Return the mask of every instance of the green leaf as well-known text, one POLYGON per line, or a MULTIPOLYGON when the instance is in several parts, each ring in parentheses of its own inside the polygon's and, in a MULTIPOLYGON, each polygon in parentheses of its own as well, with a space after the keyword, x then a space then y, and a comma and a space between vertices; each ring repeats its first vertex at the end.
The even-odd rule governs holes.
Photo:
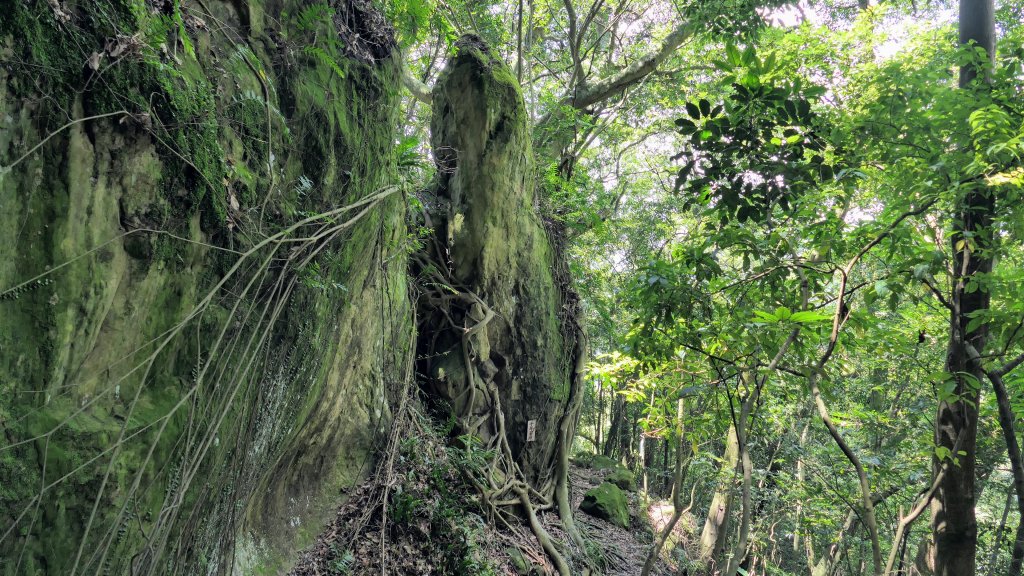
POLYGON ((968 334, 972 333, 987 322, 987 317, 979 315, 970 319, 966 327, 966 331, 968 334))
POLYGON ((728 61, 733 67, 738 66, 742 63, 742 58, 740 53, 736 46, 729 42, 726 46, 726 56, 728 61))
POLYGON ((832 316, 828 314, 824 314, 816 311, 797 311, 792 314, 789 319, 794 322, 807 324, 832 320, 832 316))
POLYGON ((804 91, 804 95, 809 99, 817 99, 824 95, 826 91, 825 87, 815 86, 808 86, 804 91))
POLYGON ((744 50, 742 54, 742 63, 748 66, 752 66, 758 64, 758 61, 756 55, 755 50, 753 45, 748 45, 744 50))
POLYGON ((701 99, 698 104, 698 106, 702 116, 706 117, 710 115, 711 110, 711 106, 710 102, 706 99, 701 99))

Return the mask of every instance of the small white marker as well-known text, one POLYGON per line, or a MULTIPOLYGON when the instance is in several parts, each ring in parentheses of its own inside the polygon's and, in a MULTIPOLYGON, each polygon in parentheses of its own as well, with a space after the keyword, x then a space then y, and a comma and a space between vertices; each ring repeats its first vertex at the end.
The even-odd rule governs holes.
POLYGON ((531 442, 535 441, 536 433, 536 420, 529 420, 527 426, 527 442, 531 442))

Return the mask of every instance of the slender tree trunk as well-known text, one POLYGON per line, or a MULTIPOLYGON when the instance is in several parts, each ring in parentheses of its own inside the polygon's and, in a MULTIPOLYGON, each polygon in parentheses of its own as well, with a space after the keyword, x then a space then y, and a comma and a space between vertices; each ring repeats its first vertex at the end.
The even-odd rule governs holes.
POLYGON ((877 575, 882 573, 881 549, 878 534, 878 530, 869 480, 862 463, 844 439, 832 421, 820 391, 816 374, 812 373, 808 378, 813 397, 821 418, 835 442, 856 470, 860 486, 863 521, 868 531, 872 549, 873 573, 877 575))
POLYGON ((752 469, 753 465, 748 446, 746 429, 747 409, 745 404, 742 417, 737 430, 737 436, 740 455, 740 461, 742 468, 740 522, 739 532, 725 571, 723 574, 730 575, 736 574, 741 562, 745 559, 749 542, 750 528, 753 508, 752 503, 752 469))
MULTIPOLYGON (((798 500, 796 504, 794 525, 796 528, 793 535, 793 551, 798 552, 802 543, 804 549, 808 567, 812 572, 815 565, 815 555, 813 545, 813 536, 810 530, 806 530, 802 538, 800 524, 803 511, 803 500, 798 500)), ((797 461, 797 481, 802 490, 805 485, 806 479, 806 466, 803 454, 806 445, 810 427, 810 419, 804 423, 799 438, 799 455, 797 461)))
MULTIPOLYGON (((984 371, 991 383, 996 396, 1000 423, 1006 445, 1013 478, 1013 484, 1017 497, 1018 511, 1022 520, 1018 525, 1012 550, 1011 563, 1008 572, 1009 576, 1020 576, 1024 558, 1024 461, 1014 424, 1016 417, 1013 411, 1009 394, 1002 376, 1006 369, 984 371)), ((967 349, 975 366, 980 368, 982 360, 977 350, 968 344, 967 349)))
POLYGON ((835 538, 833 543, 827 548, 818 562, 813 564, 809 564, 811 576, 826 576, 832 572, 841 551, 841 545, 846 539, 847 534, 851 531, 856 521, 856 514, 854 510, 850 510, 843 524, 835 538))
POLYGON ((681 397, 677 402, 676 431, 677 444, 673 486, 672 490, 673 514, 661 533, 656 539, 649 552, 640 576, 649 576, 665 543, 684 512, 681 504, 682 498, 681 494, 690 460, 689 455, 684 456, 686 448, 685 425, 685 404, 681 397))
POLYGON ((622 437, 623 443, 622 451, 627 463, 631 469, 635 469, 636 461, 636 450, 639 444, 634 442, 639 438, 639 424, 635 410, 630 410, 632 404, 627 404, 625 412, 627 419, 626 421, 628 425, 623 428, 623 433, 622 437))
POLYGON ((649 465, 647 444, 648 444, 646 435, 642 430, 639 435, 638 444, 638 455, 640 460, 639 465, 642 480, 641 493, 646 499, 648 492, 648 465, 649 465))
MULTIPOLYGON (((987 326, 982 325, 968 332, 967 325, 971 318, 989 307, 989 293, 984 287, 970 291, 965 289, 971 278, 991 271, 991 223, 994 198, 981 182, 976 182, 957 207, 951 240, 954 255, 953 259, 950 330, 945 369, 956 381, 955 392, 961 400, 939 402, 935 423, 935 446, 951 450, 960 434, 964 433, 960 455, 953 454, 959 465, 947 469, 932 504, 932 528, 935 545, 934 558, 936 576, 974 576, 977 544, 977 524, 975 514, 975 476, 979 390, 978 383, 983 376, 968 358, 967 344, 983 352, 988 336, 987 326), (975 378, 965 378, 964 374, 972 374, 975 378)), ((990 61, 994 51, 994 8, 992 0, 960 0, 959 37, 961 45, 976 44, 987 51, 990 61)), ((960 87, 966 90, 980 73, 976 66, 963 66, 960 71, 960 87)), ((933 461, 933 471, 937 476, 942 466, 937 456, 933 461)))
POLYGON ((611 457, 614 451, 615 446, 619 439, 619 431, 623 424, 624 399, 619 394, 613 394, 613 398, 610 421, 611 422, 607 438, 606 437, 603 453, 604 456, 611 457))
POLYGON ((598 410, 595 436, 596 440, 595 447, 595 453, 600 452, 603 446, 602 439, 604 408, 604 387, 599 381, 598 386, 598 410))
POLYGON ((516 70, 517 82, 522 86, 523 74, 523 63, 524 59, 523 52, 523 13, 524 9, 523 0, 519 0, 518 4, 516 29, 517 33, 517 57, 516 70))
POLYGON ((668 480, 667 470, 668 471, 670 447, 671 444, 667 438, 663 442, 664 446, 662 464, 662 470, 665 475, 665 479, 660 488, 660 493, 664 494, 670 489, 671 485, 668 480))
MULTIPOLYGON (((640 467, 642 475, 642 492, 645 503, 650 495, 649 473, 652 462, 654 458, 654 438, 648 438, 646 432, 643 428, 638 426, 640 430, 639 448, 641 463, 640 467)), ((648 407, 648 411, 653 412, 655 400, 655 392, 652 390, 648 407)))
POLYGON ((739 446, 735 426, 730 426, 728 433, 717 487, 708 511, 700 542, 700 559, 707 567, 707 573, 713 573, 718 561, 721 557, 727 540, 729 521, 732 512, 733 490, 739 457, 739 446))
POLYGON ((742 469, 741 494, 741 508, 739 532, 724 574, 730 576, 736 574, 738 569, 747 556, 753 512, 752 493, 752 477, 753 465, 749 450, 748 433, 753 413, 758 401, 761 388, 754 373, 745 370, 741 373, 741 377, 751 391, 742 404, 736 427, 736 435, 742 469))
POLYGON ((1001 542, 1006 526, 1009 511, 1014 501, 1014 496, 1015 490, 1012 484, 1008 489, 1005 504, 1000 523, 998 527, 993 541, 992 550, 989 557, 988 564, 988 574, 992 575, 996 574, 995 568, 1001 546, 1001 542))

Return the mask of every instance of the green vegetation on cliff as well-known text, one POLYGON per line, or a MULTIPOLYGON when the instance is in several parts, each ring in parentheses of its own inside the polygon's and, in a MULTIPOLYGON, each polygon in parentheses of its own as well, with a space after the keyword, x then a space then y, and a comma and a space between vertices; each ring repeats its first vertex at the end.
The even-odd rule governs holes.
POLYGON ((231 2, 105 0, 78 3, 2 2, 0 49, 8 63, 0 72, 0 240, 13 250, 0 263, 0 475, 0 559, 0 574, 171 573, 277 571, 293 561, 291 552, 311 539, 344 490, 364 474, 389 417, 388 398, 404 375, 413 344, 405 278, 405 193, 393 159, 399 75, 389 30, 368 6, 357 2, 314 6, 296 2, 249 3, 243 12, 231 2), (315 52, 301 50, 314 35, 352 34, 351 38, 317 42, 315 52), (334 21, 343 20, 363 29, 338 31, 334 21))

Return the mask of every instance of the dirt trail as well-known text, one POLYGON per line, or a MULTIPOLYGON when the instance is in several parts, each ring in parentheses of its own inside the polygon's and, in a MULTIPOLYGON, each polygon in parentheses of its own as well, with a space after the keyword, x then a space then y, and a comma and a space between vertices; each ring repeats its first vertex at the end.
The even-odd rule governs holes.
MULTIPOLYGON (((440 449, 430 458, 419 461, 404 460, 391 483, 373 475, 351 492, 348 501, 339 508, 336 518, 326 526, 314 545, 304 551, 290 573, 294 576, 365 576, 381 574, 419 576, 437 575, 470 576, 480 573, 480 566, 489 565, 499 576, 517 576, 523 573, 509 554, 517 550, 530 574, 557 574, 529 528, 514 523, 500 528, 487 524, 482 517, 465 510, 450 509, 456 503, 469 502, 472 493, 462 488, 453 468, 443 465, 445 458, 440 449), (389 501, 387 525, 382 523, 383 500, 387 492, 389 501), (440 483, 455 489, 442 498, 435 489, 440 483), (436 513, 440 508, 451 510, 441 516, 436 513), (446 474, 436 475, 439 464, 446 474), (404 507, 416 502, 415 510, 404 507)), ((575 549, 561 527, 557 514, 551 511, 540 514, 540 520, 552 538, 566 547, 571 559, 573 576, 636 576, 640 574, 652 540, 651 521, 637 493, 627 492, 631 519, 628 529, 591 516, 578 509, 585 492, 601 483, 609 471, 572 466, 571 470, 572 502, 578 527, 602 557, 602 569, 595 573, 587 570, 580 550, 575 549)), ((671 576, 674 572, 660 560, 651 576, 671 576)), ((659 518, 671 514, 671 508, 654 507, 659 518)), ((424 445, 417 451, 429 451, 424 445)))
MULTIPOLYGON (((570 471, 571 477, 573 507, 576 512, 575 519, 585 533, 585 537, 598 543, 606 561, 605 575, 610 576, 638 576, 641 571, 653 538, 643 505, 637 493, 627 493, 630 507, 630 528, 626 529, 604 520, 593 517, 580 511, 579 506, 586 491, 600 484, 608 471, 573 466, 570 471)), ((669 576, 674 572, 660 559, 651 576, 669 576)))

